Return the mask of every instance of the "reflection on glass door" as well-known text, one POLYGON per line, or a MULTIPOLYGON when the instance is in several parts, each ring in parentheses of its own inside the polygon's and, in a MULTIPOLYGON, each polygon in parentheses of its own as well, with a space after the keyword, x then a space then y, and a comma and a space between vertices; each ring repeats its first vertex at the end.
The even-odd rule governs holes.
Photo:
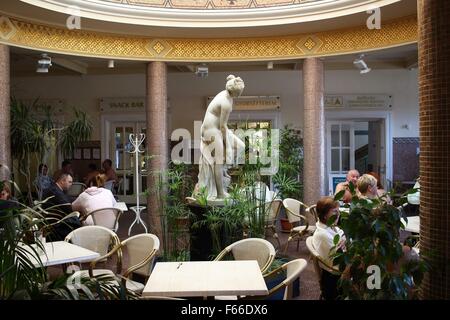
MULTIPOLYGON (((114 122, 111 127, 114 138, 112 142, 110 158, 116 171, 119 181, 117 193, 120 200, 132 203, 136 202, 135 187, 135 155, 130 153, 133 149, 133 147, 129 139, 130 134, 137 133, 146 133, 146 126, 145 122, 114 122)), ((141 177, 140 184, 140 190, 145 190, 147 185, 146 180, 146 169, 145 152, 139 155, 140 163, 139 173, 141 177)), ((146 151, 146 142, 144 141, 139 149, 146 151)))

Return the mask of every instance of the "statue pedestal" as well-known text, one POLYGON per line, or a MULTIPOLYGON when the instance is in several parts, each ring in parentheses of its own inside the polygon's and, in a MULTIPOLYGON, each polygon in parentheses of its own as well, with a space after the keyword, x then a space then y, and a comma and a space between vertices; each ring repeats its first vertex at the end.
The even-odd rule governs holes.
MULTIPOLYGON (((213 248, 211 231, 207 224, 197 224, 193 227, 194 223, 192 223, 190 229, 190 261, 208 261, 212 260, 212 255, 217 253, 213 252, 213 248)), ((194 216, 194 221, 197 222, 205 219, 205 216, 212 207, 223 206, 223 199, 221 205, 217 203, 213 205, 213 204, 208 201, 208 206, 202 206, 194 202, 188 205, 190 210, 194 216)))

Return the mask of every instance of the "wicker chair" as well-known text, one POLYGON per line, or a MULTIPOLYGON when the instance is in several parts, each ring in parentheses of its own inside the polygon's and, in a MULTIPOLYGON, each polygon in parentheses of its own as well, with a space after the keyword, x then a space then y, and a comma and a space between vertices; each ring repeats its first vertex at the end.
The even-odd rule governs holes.
POLYGON ((88 276, 92 277, 100 275, 107 275, 112 277, 116 277, 117 281, 121 281, 124 287, 137 294, 141 294, 145 286, 144 284, 130 279, 131 274, 134 273, 144 277, 146 279, 149 277, 153 264, 154 259, 159 249, 160 243, 158 238, 152 234, 140 234, 125 240, 114 247, 111 251, 91 262, 89 270, 76 271, 73 275, 73 277, 81 277, 88 276), (95 269, 97 263, 113 256, 114 255, 118 256, 117 272, 115 274, 112 270, 106 269, 95 269), (122 263, 124 251, 127 256, 130 266, 122 273, 123 267, 122 263))
POLYGON ((280 199, 275 199, 275 200, 268 202, 265 203, 266 207, 266 212, 268 212, 269 213, 266 219, 266 230, 270 230, 272 232, 272 236, 277 240, 278 244, 278 248, 280 248, 281 244, 277 233, 277 229, 276 224, 277 224, 278 216, 281 210, 282 202, 280 199))
POLYGON ((227 254, 231 253, 235 260, 255 260, 257 261, 261 271, 263 274, 269 268, 273 261, 275 257, 275 249, 273 245, 268 241, 263 239, 257 238, 250 238, 246 239, 240 240, 228 246, 220 252, 218 256, 213 261, 218 261, 223 259, 227 254))
POLYGON ((115 232, 117 231, 119 226, 118 221, 122 213, 121 209, 110 207, 112 208, 101 208, 94 210, 90 212, 84 217, 83 216, 83 221, 86 221, 90 215, 94 223, 92 224, 102 226, 111 230, 115 232))
POLYGON ((73 197, 77 197, 86 189, 86 185, 84 183, 78 182, 73 182, 72 186, 68 189, 67 194, 68 196, 73 197))
POLYGON ((286 252, 290 241, 297 238, 297 251, 299 248, 299 243, 301 238, 308 235, 312 235, 316 229, 316 225, 310 225, 310 223, 306 216, 301 214, 303 212, 307 212, 308 206, 295 199, 287 198, 283 200, 283 205, 286 210, 286 214, 289 221, 293 226, 290 232, 285 248, 284 252, 286 252), (300 224, 296 226, 295 224, 300 224))
POLYGON ((321 257, 316 249, 313 244, 313 237, 311 236, 306 239, 306 245, 308 249, 310 252, 314 267, 321 290, 321 294, 320 299, 323 299, 322 293, 323 289, 322 278, 322 270, 324 270, 332 274, 336 275, 340 275, 341 273, 338 269, 332 266, 331 266, 321 257))
POLYGON ((296 259, 286 263, 272 271, 264 276, 265 280, 269 280, 284 271, 287 277, 280 283, 271 289, 269 291, 268 295, 264 296, 251 296, 241 297, 240 300, 246 300, 265 299, 269 298, 280 291, 284 289, 283 300, 287 300, 292 299, 293 295, 293 283, 300 275, 307 266, 307 261, 304 259, 296 259))

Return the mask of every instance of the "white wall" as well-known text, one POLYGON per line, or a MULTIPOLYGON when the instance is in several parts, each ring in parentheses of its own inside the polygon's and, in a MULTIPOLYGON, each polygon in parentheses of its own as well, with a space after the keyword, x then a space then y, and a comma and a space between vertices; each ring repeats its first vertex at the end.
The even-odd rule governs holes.
MULTIPOLYGON (((92 140, 100 140, 99 105, 99 99, 103 97, 140 97, 145 96, 145 74, 127 75, 52 76, 49 74, 35 77, 12 78, 11 92, 16 98, 31 99, 38 97, 45 99, 65 99, 69 107, 74 106, 87 111, 95 125, 92 140)), ((325 93, 356 94, 393 94, 392 123, 392 137, 415 137, 419 136, 418 115, 418 85, 417 70, 374 70, 368 74, 362 76, 355 70, 341 71, 332 70, 325 73, 325 93), (408 124, 408 129, 401 127, 408 124)), ((192 73, 169 73, 168 82, 168 91, 171 119, 171 128, 186 128, 193 132, 193 120, 202 121, 206 105, 206 97, 215 95, 224 88, 226 76, 230 73, 210 73, 206 79, 198 78, 192 73)), ((280 119, 282 124, 290 123, 300 127, 303 125, 303 85, 300 71, 264 71, 242 72, 237 71, 232 74, 242 77, 246 86, 243 95, 281 95, 281 104, 280 119)))
POLYGON ((374 70, 367 74, 361 75, 355 71, 351 70, 327 71, 325 74, 325 87, 326 93, 333 94, 392 94, 393 98, 392 119, 392 137, 419 137, 419 114, 418 91, 418 74, 417 70, 374 70), (408 125, 408 130, 401 127, 406 124, 408 125))

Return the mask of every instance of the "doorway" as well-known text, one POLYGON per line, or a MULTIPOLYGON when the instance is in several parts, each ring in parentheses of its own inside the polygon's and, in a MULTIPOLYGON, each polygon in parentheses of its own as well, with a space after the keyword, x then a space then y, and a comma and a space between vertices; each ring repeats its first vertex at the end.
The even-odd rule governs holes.
MULTIPOLYGON (((109 153, 109 158, 111 159, 119 180, 117 191, 117 195, 121 201, 124 201, 128 203, 136 203, 135 185, 136 181, 135 158, 135 154, 129 152, 134 149, 129 139, 130 134, 137 134, 142 133, 146 134, 146 123, 139 121, 129 121, 125 122, 119 121, 113 121, 110 125, 110 137, 115 137, 110 140, 109 153)), ((147 186, 147 180, 146 161, 144 156, 146 149, 146 141, 144 140, 139 149, 145 152, 139 155, 139 161, 140 191, 146 190, 147 186)), ((140 196, 140 201, 144 201, 144 197, 140 196)))
POLYGON ((331 180, 337 177, 342 181, 349 170, 356 169, 362 174, 370 172, 376 172, 380 177, 380 181, 385 187, 388 180, 386 164, 387 155, 386 140, 386 123, 385 119, 344 119, 327 121, 326 136, 327 182, 329 195, 334 193, 334 185, 331 180))

